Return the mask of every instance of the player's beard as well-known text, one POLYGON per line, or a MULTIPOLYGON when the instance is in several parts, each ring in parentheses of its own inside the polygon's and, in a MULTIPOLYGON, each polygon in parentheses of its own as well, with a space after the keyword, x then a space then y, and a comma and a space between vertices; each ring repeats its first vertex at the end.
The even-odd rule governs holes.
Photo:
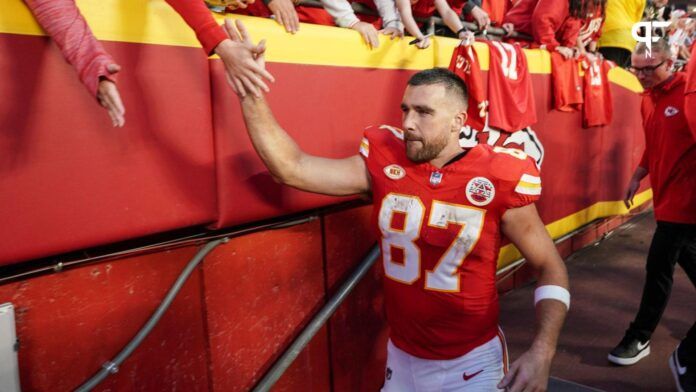
POLYGON ((446 134, 440 137, 427 142, 421 138, 417 138, 411 135, 410 136, 407 130, 405 137, 406 145, 405 145, 407 157, 412 161, 418 163, 428 162, 436 158, 447 145, 448 139, 446 134))

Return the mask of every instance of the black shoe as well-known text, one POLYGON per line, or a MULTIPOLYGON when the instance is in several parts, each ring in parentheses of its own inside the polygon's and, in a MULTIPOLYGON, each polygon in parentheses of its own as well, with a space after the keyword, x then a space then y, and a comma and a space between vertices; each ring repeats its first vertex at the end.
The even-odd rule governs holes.
POLYGON ((642 342, 638 339, 627 334, 618 345, 609 353, 608 358, 609 361, 615 364, 625 366, 634 364, 643 358, 650 354, 650 347, 649 345, 650 341, 642 342))
POLYGON ((679 346, 678 346, 669 358, 669 366, 673 374, 677 389, 680 392, 696 392, 696 369, 693 369, 693 365, 689 368, 685 365, 683 356, 679 356, 679 346))

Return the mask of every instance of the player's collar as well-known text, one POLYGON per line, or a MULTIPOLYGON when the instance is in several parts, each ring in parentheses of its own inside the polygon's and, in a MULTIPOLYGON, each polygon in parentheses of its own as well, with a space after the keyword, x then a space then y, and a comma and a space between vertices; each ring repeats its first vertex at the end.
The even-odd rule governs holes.
POLYGON ((445 167, 460 160, 466 156, 469 151, 469 149, 465 149, 452 158, 447 162, 442 166, 445 167))

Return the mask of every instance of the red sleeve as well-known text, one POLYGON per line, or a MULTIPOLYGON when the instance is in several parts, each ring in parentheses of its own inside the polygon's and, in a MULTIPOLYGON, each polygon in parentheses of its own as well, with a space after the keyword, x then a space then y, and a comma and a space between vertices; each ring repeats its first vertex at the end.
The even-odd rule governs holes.
POLYGON ((691 59, 688 64, 687 69, 687 73, 685 93, 685 101, 684 103, 685 113, 691 132, 696 140, 696 44, 693 44, 691 52, 691 59))
POLYGON ((503 18, 503 23, 512 23, 517 31, 530 35, 532 35, 531 24, 532 15, 536 4, 536 0, 518 0, 507 12, 503 18))
POLYGON ((197 0, 165 0, 185 21, 194 31, 200 43, 207 54, 210 55, 218 44, 228 37, 221 27, 217 24, 210 11, 203 1, 197 0))
POLYGON ((41 26, 55 42, 65 58, 76 70, 81 81, 92 95, 96 97, 97 90, 100 77, 105 77, 115 82, 115 76, 107 71, 107 66, 114 63, 113 59, 104 49, 100 42, 96 39, 76 5, 74 0, 25 0, 28 6, 41 26))
POLYGON ((559 45, 572 48, 576 46, 579 33, 583 25, 584 21, 580 19, 572 17, 567 17, 563 22, 561 26, 558 30, 558 37, 559 45))
POLYGON ((491 163, 491 173, 499 182, 501 186, 500 191, 501 191, 502 203, 505 209, 518 208, 533 203, 539 199, 542 191, 541 180, 539 171, 534 160, 521 150, 512 148, 494 147, 493 152, 495 154, 491 163))
POLYGON ((540 0, 535 7, 532 17, 532 32, 535 42, 540 45, 544 45, 550 51, 554 50, 560 44, 556 38, 556 34, 569 14, 569 6, 567 1, 549 0, 540 0))
POLYGON ((534 161, 531 157, 527 157, 522 164, 519 177, 516 182, 510 202, 509 208, 517 208, 536 202, 540 197, 542 189, 540 174, 538 169, 534 161))

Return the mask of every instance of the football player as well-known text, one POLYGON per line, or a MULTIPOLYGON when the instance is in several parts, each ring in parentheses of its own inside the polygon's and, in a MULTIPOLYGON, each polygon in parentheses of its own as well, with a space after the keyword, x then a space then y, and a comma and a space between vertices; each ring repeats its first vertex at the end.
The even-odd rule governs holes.
MULTIPOLYGON (((467 115, 467 91, 461 79, 448 70, 435 68, 416 73, 409 81, 402 100, 403 130, 390 126, 367 128, 358 153, 345 159, 329 159, 306 154, 278 124, 265 100, 248 95, 239 97, 251 142, 273 176, 280 182, 306 191, 330 195, 371 194, 374 201, 374 221, 381 234, 386 315, 390 328, 386 377, 382 391, 491 391, 501 389, 513 391, 544 391, 547 386, 550 366, 570 300, 566 269, 533 205, 542 190, 536 164, 520 150, 495 148, 482 144, 464 151, 459 145, 458 137, 467 115), (506 347, 498 325, 499 306, 495 283, 496 263, 502 234, 512 241, 539 272, 538 287, 535 292, 537 331, 530 348, 507 369, 506 347)), ((228 23, 229 33, 235 41, 254 46, 242 24, 237 20, 237 31, 228 23)), ((263 49, 255 59, 263 67, 263 49)))

